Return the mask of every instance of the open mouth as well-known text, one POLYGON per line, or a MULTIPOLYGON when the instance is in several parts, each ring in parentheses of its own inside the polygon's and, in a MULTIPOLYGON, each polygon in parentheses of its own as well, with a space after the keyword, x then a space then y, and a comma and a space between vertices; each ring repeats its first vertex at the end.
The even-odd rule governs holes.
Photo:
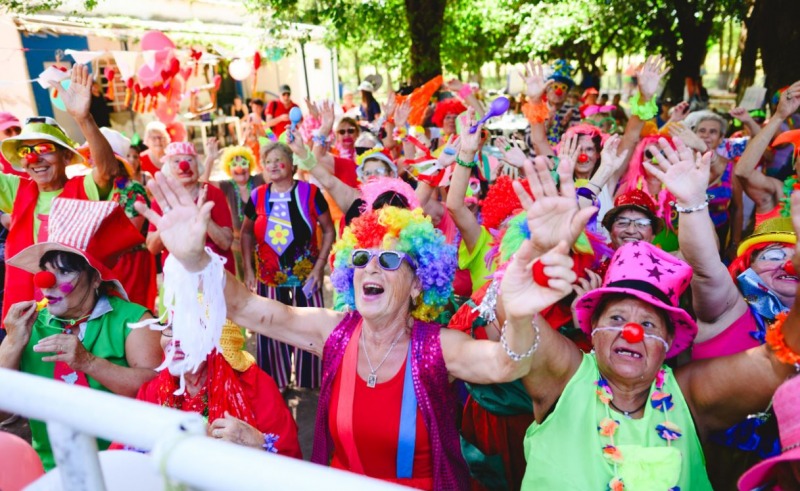
POLYGON ((364 296, 371 297, 378 296, 384 292, 384 288, 382 286, 375 283, 363 283, 362 289, 364 296))
POLYGON ((44 165, 46 166, 30 166, 28 169, 33 173, 37 175, 41 175, 44 174, 49 170, 50 166, 44 165))
POLYGON ((635 359, 640 359, 642 358, 642 354, 633 350, 631 350, 627 348, 622 348, 622 347, 614 350, 614 351, 617 355, 629 357, 635 359))
POLYGON ((799 279, 798 276, 792 275, 781 275, 777 277, 778 280, 791 281, 797 282, 800 281, 800 277, 799 279))

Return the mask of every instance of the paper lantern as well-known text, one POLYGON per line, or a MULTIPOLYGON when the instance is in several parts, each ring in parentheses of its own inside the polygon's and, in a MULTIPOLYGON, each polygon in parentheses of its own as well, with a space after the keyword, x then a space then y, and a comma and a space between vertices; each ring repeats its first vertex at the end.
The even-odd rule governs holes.
POLYGON ((235 80, 240 81, 247 79, 251 75, 252 71, 252 66, 247 60, 240 58, 234 60, 230 63, 228 68, 230 76, 235 80))

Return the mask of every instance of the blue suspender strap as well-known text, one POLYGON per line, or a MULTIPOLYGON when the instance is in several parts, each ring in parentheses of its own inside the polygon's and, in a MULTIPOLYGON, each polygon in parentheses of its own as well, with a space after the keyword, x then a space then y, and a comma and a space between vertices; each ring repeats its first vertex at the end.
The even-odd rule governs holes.
POLYGON ((413 467, 416 438, 417 412, 417 398, 414 390, 414 386, 412 376, 411 343, 409 343, 405 370, 400 422, 398 443, 397 464, 397 478, 411 478, 413 473, 413 467))

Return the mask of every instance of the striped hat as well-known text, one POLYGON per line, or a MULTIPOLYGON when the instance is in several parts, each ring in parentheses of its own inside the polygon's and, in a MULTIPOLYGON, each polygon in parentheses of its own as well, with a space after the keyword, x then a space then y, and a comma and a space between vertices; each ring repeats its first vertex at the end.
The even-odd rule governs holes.
POLYGON ((64 251, 81 255, 97 271, 102 281, 112 283, 124 299, 128 299, 126 292, 112 271, 120 255, 143 243, 144 239, 125 214, 124 209, 115 202, 81 200, 57 198, 53 201, 48 223, 48 241, 32 245, 24 249, 7 261, 11 265, 35 274, 41 270, 39 263, 42 256, 49 251, 64 251))

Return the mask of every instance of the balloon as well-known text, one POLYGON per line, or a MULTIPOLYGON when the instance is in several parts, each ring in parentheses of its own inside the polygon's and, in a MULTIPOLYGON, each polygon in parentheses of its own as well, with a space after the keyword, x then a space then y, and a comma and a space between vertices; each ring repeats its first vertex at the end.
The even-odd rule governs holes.
POLYGON ((147 32, 142 36, 140 45, 142 50, 155 50, 174 49, 175 47, 174 43, 164 34, 162 32, 153 30, 147 32))
POLYGON ((185 128, 182 123, 178 121, 174 121, 167 125, 167 131, 170 136, 172 142, 186 141, 187 133, 185 128))
POLYGON ((260 52, 256 51, 254 55, 253 64, 254 68, 256 71, 260 68, 261 64, 262 61, 260 52))
POLYGON ((43 466, 35 450, 22 438, 7 432, 0 432, 0 453, 3 457, 0 461, 0 489, 7 490, 24 488, 44 474, 43 466))
POLYGON ((247 79, 251 75, 252 71, 252 65, 242 58, 239 58, 232 61, 229 65, 229 73, 234 80, 241 81, 247 79))
POLYGON ((474 125, 470 129, 470 133, 474 134, 477 130, 478 126, 484 123, 489 119, 493 117, 499 116, 505 113, 509 109, 510 101, 506 97, 500 96, 494 100, 490 106, 489 111, 474 125))
MULTIPOLYGON (((51 101, 56 108, 62 111, 66 111, 66 109, 63 101, 61 98, 60 94, 55 93, 55 91, 51 90, 50 97, 51 101)), ((62 88, 57 90, 59 92, 68 89, 71 83, 71 80, 67 79, 60 84, 62 88)))
MULTIPOLYGON (((122 450, 99 451, 98 456, 105 486, 108 491, 129 491, 145 489, 155 491, 161 491, 165 489, 164 478, 160 476, 153 463, 151 456, 133 451, 122 450)), ((38 489, 45 489, 59 491, 63 489, 61 483, 60 468, 55 468, 37 481, 38 489)), ((17 488, 4 488, 2 489, 17 489, 17 488)))
POLYGON ((182 78, 186 81, 188 81, 192 74, 193 70, 192 66, 187 66, 182 69, 180 69, 180 74, 182 78))
POLYGON ((150 68, 147 64, 142 65, 137 72, 139 82, 143 86, 152 86, 157 82, 163 80, 160 76, 165 64, 156 62, 154 68, 150 68))

